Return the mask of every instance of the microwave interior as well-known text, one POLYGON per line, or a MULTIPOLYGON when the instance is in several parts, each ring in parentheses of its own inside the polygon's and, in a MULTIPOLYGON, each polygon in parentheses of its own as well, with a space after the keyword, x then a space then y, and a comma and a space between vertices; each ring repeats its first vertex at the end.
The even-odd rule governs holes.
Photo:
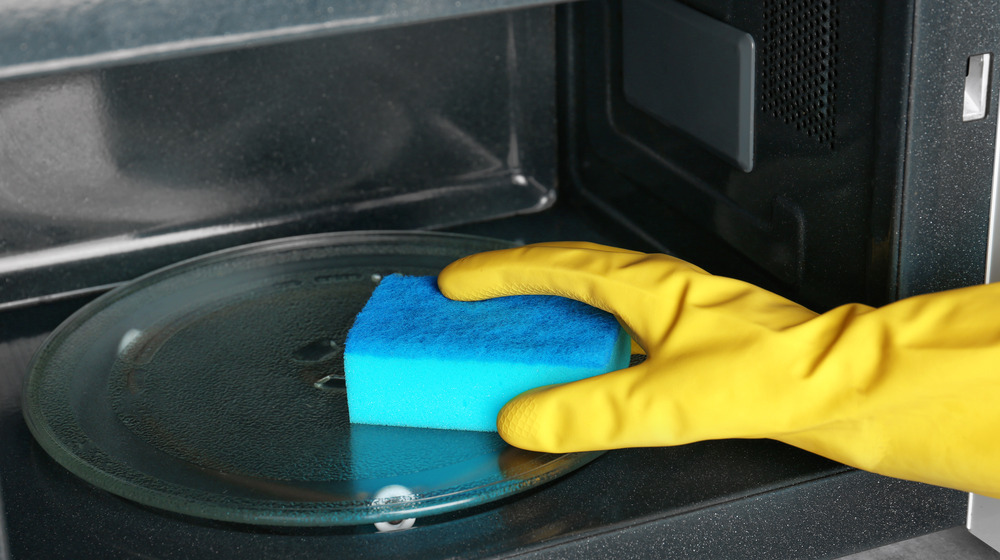
POLYGON ((369 526, 268 527, 173 513, 110 494, 65 470, 37 445, 25 424, 20 396, 34 351, 64 319, 106 292, 162 267, 242 244, 331 232, 430 231, 490 237, 514 244, 578 239, 683 257, 711 272, 749 280, 820 312, 849 301, 880 305, 911 295, 984 282, 989 263, 997 120, 996 55, 1000 37, 997 1, 938 3, 843 0, 641 0, 416 2, 272 1, 255 4, 154 2, 47 2, 0 7, 0 360, 0 558, 198 558, 211 556, 384 557, 839 557, 963 525, 966 494, 861 472, 769 440, 724 440, 671 448, 614 450, 558 480, 494 502, 421 519, 409 530, 383 535, 369 526))

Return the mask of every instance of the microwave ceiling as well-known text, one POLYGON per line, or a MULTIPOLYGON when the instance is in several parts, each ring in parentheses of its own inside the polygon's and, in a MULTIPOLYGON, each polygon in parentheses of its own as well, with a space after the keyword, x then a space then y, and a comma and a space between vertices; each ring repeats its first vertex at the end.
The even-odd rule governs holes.
POLYGON ((142 2, 130 0, 0 0, 0 79, 58 72, 231 49, 362 30, 366 30, 559 3, 552 0, 240 0, 154 0, 142 2))

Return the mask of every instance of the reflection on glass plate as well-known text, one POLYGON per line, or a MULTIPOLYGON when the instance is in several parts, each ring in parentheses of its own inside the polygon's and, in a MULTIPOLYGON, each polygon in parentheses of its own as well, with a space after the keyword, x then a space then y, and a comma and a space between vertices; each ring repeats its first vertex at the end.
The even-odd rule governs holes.
POLYGON ((341 350, 348 329, 381 277, 394 272, 428 275, 466 254, 507 246, 505 242, 475 237, 427 233, 366 232, 310 236, 255 244, 194 259, 147 275, 92 302, 57 329, 34 358, 25 393, 25 417, 38 442, 62 465, 97 486, 145 504, 186 514, 244 523, 313 526, 389 522, 450 511, 495 500, 555 478, 591 460, 596 454, 540 454, 509 447, 495 434, 349 424, 341 350))

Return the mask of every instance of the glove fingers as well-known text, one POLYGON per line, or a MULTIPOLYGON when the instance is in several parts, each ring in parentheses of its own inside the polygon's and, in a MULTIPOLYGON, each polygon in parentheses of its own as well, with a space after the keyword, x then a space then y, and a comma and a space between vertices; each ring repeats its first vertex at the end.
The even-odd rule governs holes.
MULTIPOLYGON (((612 253, 626 255, 644 255, 644 253, 602 245, 590 242, 572 241, 562 241, 558 242, 545 242, 529 245, 533 248, 570 249, 584 250, 593 253, 612 253)), ((460 267, 469 266, 468 261, 452 268, 449 272, 449 277, 445 281, 450 289, 457 281, 452 276, 461 276, 460 267)), ((646 355, 646 350, 632 337, 631 342, 631 354, 646 355)), ((509 253, 502 251, 495 251, 493 256, 501 259, 509 253)), ((454 289, 449 290, 454 294, 455 299, 462 299, 457 297, 459 289, 454 289)))
POLYGON ((674 330, 681 329, 693 335, 685 339, 700 346, 730 336, 747 340, 749 333, 759 330, 779 331, 815 318, 816 314, 780 296, 735 279, 714 276, 687 262, 667 255, 641 253, 586 243, 533 245, 472 255, 451 263, 438 277, 438 285, 444 295, 452 299, 471 301, 520 294, 556 295, 578 300, 613 314, 641 347, 658 351, 664 347, 674 330))
POLYGON ((524 246, 537 248, 540 247, 566 249, 579 249, 597 252, 643 255, 643 253, 636 251, 609 246, 599 244, 591 242, 579 241, 552 241, 548 242, 542 242, 524 246))
POLYGON ((614 314, 633 337, 650 330, 636 321, 648 316, 654 308, 665 317, 669 315, 669 302, 659 302, 656 294, 650 292, 666 278, 678 271, 708 275, 687 262, 663 255, 651 255, 585 243, 572 244, 575 248, 560 243, 535 245, 471 255, 449 265, 439 275, 438 284, 443 294, 451 299, 472 301, 512 295, 557 295, 577 300, 614 314), (654 266, 642 266, 655 260, 654 266))

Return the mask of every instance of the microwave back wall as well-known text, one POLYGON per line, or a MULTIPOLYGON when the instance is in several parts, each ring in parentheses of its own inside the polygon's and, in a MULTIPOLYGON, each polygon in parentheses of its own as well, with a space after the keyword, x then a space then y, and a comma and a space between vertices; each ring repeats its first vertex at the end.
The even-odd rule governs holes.
POLYGON ((438 229, 568 205, 585 205, 640 236, 652 249, 669 250, 696 262, 725 261, 720 271, 745 276, 820 310, 849 300, 880 304, 906 295, 983 282, 987 260, 996 127, 997 2, 865 2, 858 0, 686 0, 595 0, 556 5, 538 1, 349 3, 330 1, 264 3, 252 10, 217 2, 156 10, 119 1, 76 6, 55 2, 5 9, 0 38, 0 306, 11 307, 110 286, 181 258, 248 241, 316 231, 364 229, 438 229))

